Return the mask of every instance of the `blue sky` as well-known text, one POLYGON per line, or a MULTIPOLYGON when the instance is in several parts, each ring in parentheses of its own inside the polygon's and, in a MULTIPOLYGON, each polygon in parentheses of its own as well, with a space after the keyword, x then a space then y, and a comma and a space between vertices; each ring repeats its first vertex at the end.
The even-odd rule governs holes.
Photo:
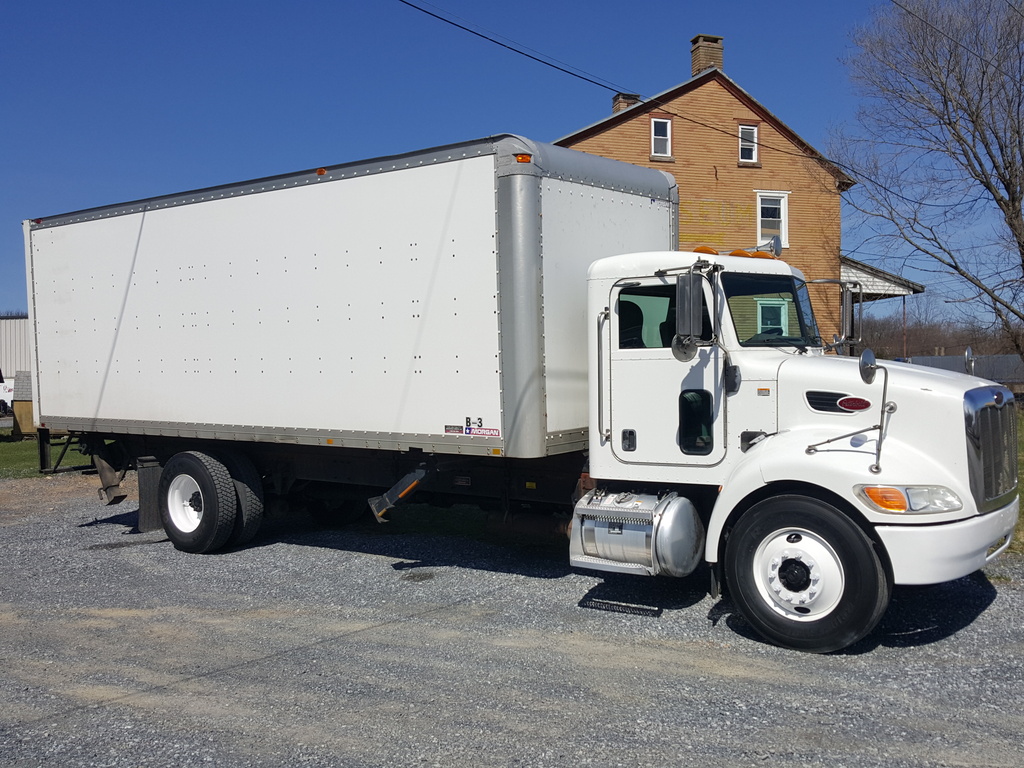
MULTIPOLYGON (((422 148, 507 132, 549 142, 610 114, 612 92, 554 70, 440 22, 393 0, 195 1, 39 0, 5 4, 0 36, 0 311, 27 309, 21 220, 108 204, 422 148)), ((698 33, 724 35, 724 71, 809 142, 823 151, 829 127, 852 118, 857 101, 841 59, 851 51, 850 32, 878 2, 793 0, 771 6, 751 0, 677 1, 657 4, 613 1, 519 0, 515 3, 435 0, 428 8, 514 41, 628 91, 650 96, 690 78, 689 40, 698 33)))

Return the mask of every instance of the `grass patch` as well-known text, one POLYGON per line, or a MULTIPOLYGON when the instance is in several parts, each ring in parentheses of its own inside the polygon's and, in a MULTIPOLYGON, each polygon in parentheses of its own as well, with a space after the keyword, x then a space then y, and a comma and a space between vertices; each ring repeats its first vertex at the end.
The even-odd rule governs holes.
MULTIPOLYGON (((35 439, 14 438, 12 428, 0 429, 0 480, 31 477, 39 475, 38 445, 35 439)), ((72 447, 62 461, 62 468, 91 463, 91 459, 81 454, 72 447)), ((56 445, 51 450, 53 460, 56 461, 61 447, 56 445)))
POLYGON ((38 474, 38 457, 37 444, 34 439, 23 440, 12 436, 12 429, 0 429, 0 479, 10 479, 34 476, 38 474))

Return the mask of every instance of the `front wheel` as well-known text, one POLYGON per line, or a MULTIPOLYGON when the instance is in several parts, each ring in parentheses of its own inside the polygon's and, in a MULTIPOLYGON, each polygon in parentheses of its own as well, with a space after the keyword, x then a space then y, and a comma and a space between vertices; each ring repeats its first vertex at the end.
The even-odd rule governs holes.
POLYGON ((730 593, 742 614, 760 635, 783 647, 822 654, 844 648, 866 636, 878 624, 888 605, 892 586, 868 536, 847 516, 825 502, 805 496, 789 495, 763 500, 744 513, 730 535, 725 554, 725 572, 730 593))

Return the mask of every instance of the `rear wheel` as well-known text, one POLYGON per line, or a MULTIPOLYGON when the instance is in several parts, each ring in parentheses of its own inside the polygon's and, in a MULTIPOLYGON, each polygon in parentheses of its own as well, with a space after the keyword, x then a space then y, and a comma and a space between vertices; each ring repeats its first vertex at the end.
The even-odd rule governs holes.
POLYGON ((236 492, 229 471, 218 459, 200 452, 190 451, 176 454, 166 464, 162 470, 159 487, 162 521, 167 536, 179 550, 195 553, 207 553, 217 550, 225 544, 232 532, 237 510, 236 492))
POLYGON ((732 531, 726 550, 725 570, 730 593, 742 614, 760 635, 781 646, 804 651, 823 653, 844 648, 866 636, 877 624, 888 606, 892 587, 869 538, 849 517, 827 503, 809 497, 790 495, 764 500, 746 512, 732 531))
POLYGON ((234 486, 237 503, 237 512, 231 532, 226 542, 227 546, 239 547, 249 543, 256 535, 263 523, 265 509, 262 478, 249 458, 243 454, 229 451, 222 454, 218 454, 218 458, 228 471, 234 486))

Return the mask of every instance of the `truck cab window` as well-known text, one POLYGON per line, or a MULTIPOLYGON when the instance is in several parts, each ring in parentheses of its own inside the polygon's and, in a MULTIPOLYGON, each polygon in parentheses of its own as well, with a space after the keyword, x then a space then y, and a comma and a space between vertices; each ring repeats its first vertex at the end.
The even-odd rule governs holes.
POLYGON ((723 273, 722 283, 739 342, 742 346, 819 346, 821 342, 810 305, 806 284, 789 276, 723 273))
MULTIPOLYGON (((676 290, 674 284, 631 287, 622 290, 617 303, 619 320, 619 348, 670 348, 675 329, 675 312, 676 290)), ((713 327, 705 304, 700 340, 708 342, 713 339, 713 327)))
POLYGON ((713 406, 711 393, 705 390, 684 390, 679 396, 679 447, 683 453, 693 455, 706 455, 711 453, 713 448, 713 406))

